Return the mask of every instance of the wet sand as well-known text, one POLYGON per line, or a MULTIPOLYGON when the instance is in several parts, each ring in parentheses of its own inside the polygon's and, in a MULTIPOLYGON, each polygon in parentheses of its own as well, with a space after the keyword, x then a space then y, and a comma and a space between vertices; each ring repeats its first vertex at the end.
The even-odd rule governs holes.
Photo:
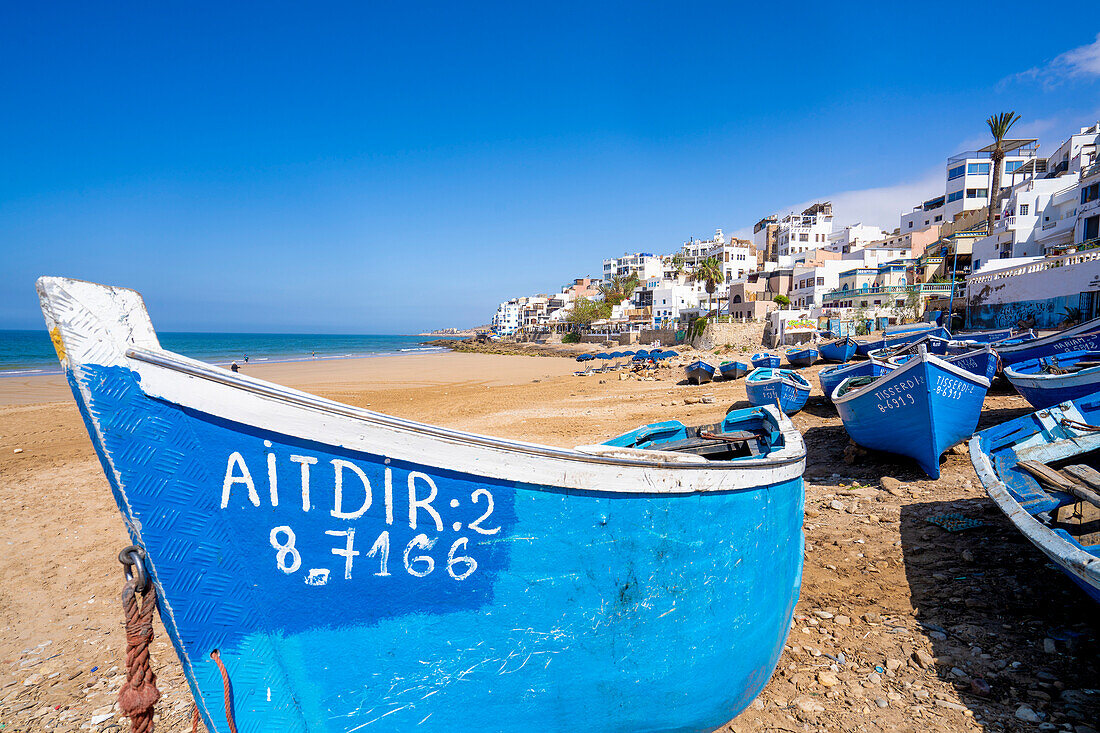
MULTIPOLYGON (((724 729, 741 731, 928 730, 1035 730, 1039 726, 1016 717, 1021 705, 1065 731, 1100 720, 1100 693, 1095 693, 1100 619, 1093 604, 1012 529, 984 495, 965 455, 948 454, 940 481, 929 481, 911 461, 876 453, 843 457, 849 443, 835 411, 819 395, 815 367, 804 371, 815 386, 809 405, 793 419, 807 440, 806 565, 795 622, 776 673, 754 705, 724 729), (928 517, 950 512, 978 519, 983 526, 953 534, 927 522, 928 517)), ((5 518, 5 552, 0 553, 0 721, 7 730, 105 730, 113 723, 123 655, 119 596, 121 573, 115 555, 128 540, 66 384, 61 377, 0 378, 0 510, 5 518)), ((455 428, 564 446, 598 442, 638 425, 672 417, 693 425, 716 422, 730 405, 746 406, 743 381, 689 387, 673 362, 656 381, 620 380, 617 374, 572 377, 577 364, 569 359, 458 353, 244 366, 245 373, 381 412, 455 428)), ((159 625, 152 651, 163 694, 158 731, 189 731, 190 697, 175 656, 159 625)), ((988 395, 982 428, 1030 411, 1023 400, 1002 387, 988 395)))

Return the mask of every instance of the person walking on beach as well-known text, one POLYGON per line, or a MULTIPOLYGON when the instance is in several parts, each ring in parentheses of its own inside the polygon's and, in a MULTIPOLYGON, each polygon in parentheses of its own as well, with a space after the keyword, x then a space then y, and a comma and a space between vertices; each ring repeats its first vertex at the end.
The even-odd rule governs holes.
POLYGON ((246 354, 245 353, 243 361, 247 364, 249 360, 249 356, 246 354))
POLYGON ((239 372, 240 367, 239 366, 235 360, 231 364, 231 370, 235 373, 239 372))

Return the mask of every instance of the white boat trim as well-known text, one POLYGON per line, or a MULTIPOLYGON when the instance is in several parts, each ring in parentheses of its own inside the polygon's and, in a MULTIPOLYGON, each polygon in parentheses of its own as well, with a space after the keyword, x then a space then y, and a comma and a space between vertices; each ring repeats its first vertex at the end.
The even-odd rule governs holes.
POLYGON ((1026 538, 1049 558, 1088 585, 1100 588, 1100 558, 1082 550, 1058 535, 1052 530, 1027 512, 1012 496, 1007 487, 998 477, 989 458, 982 449, 980 436, 976 435, 969 441, 969 452, 973 466, 987 492, 999 508, 1026 538))
POLYGON ((999 346, 996 348, 1000 354, 1007 355, 1054 343, 1066 338, 1089 335, 1100 331, 1100 318, 1096 318, 1076 326, 1066 329, 1047 336, 1026 340, 1018 344, 999 346))
POLYGON ((789 419, 773 406, 762 406, 765 421, 782 435, 784 445, 762 458, 697 462, 661 451, 618 449, 613 452, 567 449, 486 436, 429 425, 346 405, 221 368, 160 349, 140 295, 135 292, 62 278, 40 278, 38 288, 52 336, 66 367, 78 373, 83 365, 127 367, 138 375, 141 389, 151 397, 240 424, 373 455, 518 483, 595 492, 652 493, 696 493, 750 489, 800 478, 805 468, 805 447, 801 436, 789 419))

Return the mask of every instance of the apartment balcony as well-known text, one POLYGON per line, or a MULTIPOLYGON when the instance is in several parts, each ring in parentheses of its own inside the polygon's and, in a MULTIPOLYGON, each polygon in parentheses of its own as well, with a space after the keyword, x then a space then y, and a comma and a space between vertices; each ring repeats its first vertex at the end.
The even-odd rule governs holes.
MULTIPOLYGON (((1020 139, 1016 140, 1004 140, 1002 144, 1006 158, 1016 158, 1020 157, 1033 158, 1037 155, 1038 144, 1036 139, 1020 139)), ((980 149, 965 151, 948 158, 948 165, 970 159, 990 159, 993 151, 993 144, 980 149)))
MULTIPOLYGON (((827 293, 822 297, 822 303, 826 306, 840 301, 878 296, 903 296, 915 289, 922 298, 935 296, 940 297, 949 297, 952 292, 952 283, 924 283, 913 286, 887 286, 858 289, 834 290, 827 293)), ((955 283, 955 296, 961 296, 966 286, 962 283, 955 283)))

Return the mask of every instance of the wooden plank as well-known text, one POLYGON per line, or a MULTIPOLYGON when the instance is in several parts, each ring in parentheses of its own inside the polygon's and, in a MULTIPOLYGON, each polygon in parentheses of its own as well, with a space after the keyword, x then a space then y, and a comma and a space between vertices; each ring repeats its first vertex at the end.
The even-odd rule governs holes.
POLYGON ((1100 472, 1087 465, 1080 464, 1067 466, 1062 470, 1063 474, 1067 474, 1071 476, 1079 482, 1084 484, 1093 490, 1100 491, 1100 472))

